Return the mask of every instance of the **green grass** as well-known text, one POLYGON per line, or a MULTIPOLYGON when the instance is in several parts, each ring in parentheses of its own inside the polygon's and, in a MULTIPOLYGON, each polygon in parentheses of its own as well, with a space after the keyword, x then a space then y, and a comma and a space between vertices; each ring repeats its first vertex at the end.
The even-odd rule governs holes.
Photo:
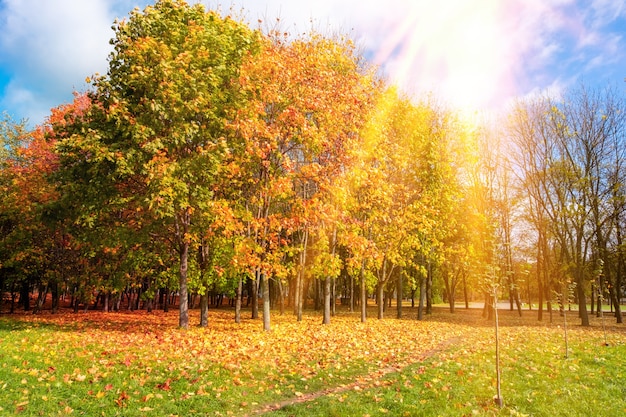
POLYGON ((442 310, 420 323, 412 319, 369 319, 367 324, 358 323, 358 315, 344 314, 334 318, 329 327, 320 326, 318 315, 307 315, 303 323, 296 323, 292 316, 274 317, 272 333, 263 333, 259 321, 247 320, 239 326, 232 323, 231 312, 212 311, 210 329, 193 328, 186 332, 176 328, 176 315, 87 313, 39 316, 0 316, 0 415, 45 416, 160 416, 253 415, 280 402, 281 408, 266 415, 289 416, 433 416, 509 415, 556 416, 623 415, 626 411, 626 333, 623 326, 613 324, 614 319, 606 318, 608 347, 605 343, 600 320, 594 317, 590 330, 572 324, 569 333, 569 357, 565 358, 563 331, 558 325, 537 323, 533 315, 526 313, 522 319, 503 311, 500 331, 503 409, 495 407, 495 355, 492 324, 480 318, 480 310, 458 310, 454 316, 442 310))
POLYGON ((604 335, 597 326, 593 330, 583 329, 577 326, 569 331, 569 356, 565 357, 563 333, 559 326, 526 326, 501 328, 501 356, 503 409, 498 408, 493 401, 496 391, 495 348, 492 328, 473 328, 473 334, 465 341, 442 353, 390 375, 375 386, 363 390, 353 389, 303 404, 290 405, 267 415, 274 416, 488 416, 614 416, 626 414, 626 338, 622 331, 608 330, 609 346, 604 345, 604 335))

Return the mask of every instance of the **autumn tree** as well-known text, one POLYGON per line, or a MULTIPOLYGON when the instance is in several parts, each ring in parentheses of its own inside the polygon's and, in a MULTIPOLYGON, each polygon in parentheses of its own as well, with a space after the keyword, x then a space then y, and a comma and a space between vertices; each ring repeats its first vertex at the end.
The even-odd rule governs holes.
POLYGON ((180 327, 188 328, 188 264, 191 247, 199 243, 199 227, 213 216, 214 186, 222 161, 230 149, 225 127, 244 98, 238 83, 239 68, 243 59, 255 49, 257 35, 243 24, 212 11, 207 12, 201 4, 190 6, 181 0, 161 0, 141 11, 135 8, 128 19, 115 22, 108 74, 93 78, 94 89, 90 94, 93 105, 80 124, 76 124, 58 148, 67 169, 80 165, 84 175, 83 185, 91 187, 92 199, 87 199, 81 206, 84 212, 91 213, 89 206, 96 207, 95 214, 111 207, 130 209, 144 214, 159 231, 155 232, 177 252, 179 260, 180 327))
POLYGON ((498 187, 498 174, 494 167, 496 156, 495 150, 490 142, 484 126, 480 125, 475 127, 471 135, 471 140, 467 148, 468 158, 463 180, 465 195, 463 199, 465 218, 462 226, 471 232, 467 243, 470 255, 468 268, 473 279, 473 286, 482 293, 485 298, 483 314, 491 318, 493 313, 493 286, 501 284, 501 270, 498 264, 498 248, 499 242, 497 234, 498 224, 496 207, 497 203, 498 187))
POLYGON ((428 234, 422 234, 422 247, 413 258, 414 268, 422 272, 418 275, 420 298, 418 309, 418 318, 422 319, 424 310, 430 303, 428 298, 432 296, 433 279, 435 275, 443 282, 443 298, 448 302, 450 311, 454 312, 458 291, 461 286, 467 303, 469 281, 475 250, 475 241, 474 204, 471 200, 471 175, 477 158, 473 150, 476 145, 476 127, 452 111, 432 102, 428 121, 430 142, 427 161, 431 169, 421 181, 427 185, 429 202, 432 213, 430 217, 432 224, 428 234))
POLYGON ((514 177, 507 146, 502 129, 492 123, 485 123, 479 138, 480 148, 480 160, 484 189, 488 198, 484 213, 493 224, 493 249, 494 261, 502 277, 502 287, 508 291, 510 309, 518 308, 518 315, 522 315, 519 287, 519 279, 515 266, 515 255, 517 251, 513 236, 519 232, 515 228, 517 221, 515 213, 516 205, 516 196, 513 184, 514 177))
POLYGON ((31 256, 27 255, 33 252, 35 240, 31 238, 28 225, 35 226, 40 222, 31 216, 33 206, 29 200, 23 198, 29 190, 20 190, 17 185, 24 185, 24 171, 28 169, 29 161, 23 154, 25 148, 30 142, 32 137, 24 122, 14 122, 6 113, 0 123, 0 248, 0 291, 8 290, 12 295, 11 311, 15 310, 14 305, 16 287, 25 288, 27 296, 29 283, 26 277, 31 256))
POLYGON ((7 117, 1 123, 2 152, 0 156, 2 197, 0 201, 0 212, 2 228, 2 246, 0 250, 0 267, 3 272, 3 286, 10 283, 10 293, 19 287, 24 309, 29 309, 29 289, 37 288, 38 298, 34 307, 35 311, 41 310, 48 293, 52 292, 52 309, 54 313, 58 309, 60 293, 70 271, 70 265, 75 263, 75 252, 71 250, 72 238, 68 232, 65 218, 59 215, 57 208, 59 196, 52 179, 58 167, 58 159, 54 152, 55 141, 49 137, 51 124, 61 122, 68 113, 82 110, 85 106, 84 96, 77 96, 73 103, 54 108, 46 122, 32 130, 28 130, 24 123, 14 123, 7 117))
MULTIPOLYGON (((237 180, 242 188, 238 212, 242 212, 248 240, 246 257, 250 275, 261 281, 264 305, 264 327, 269 330, 269 284, 272 279, 281 287, 286 276, 294 276, 290 290, 294 295, 295 312, 301 319, 307 259, 310 254, 310 239, 312 235, 318 243, 327 242, 321 252, 333 252, 336 220, 331 213, 331 197, 332 180, 345 164, 345 147, 363 119, 363 108, 367 106, 374 79, 364 70, 351 42, 346 39, 325 37, 315 33, 291 39, 285 34, 271 31, 265 39, 260 53, 247 63, 242 71, 242 83, 251 94, 250 107, 240 113, 232 126, 241 138, 245 152, 236 168, 241 174, 237 180), (285 271, 286 255, 296 259, 294 272, 285 271)), ((337 270, 336 257, 331 254, 317 259, 327 284, 337 270)))
POLYGON ((356 152, 357 160, 349 172, 348 209, 355 227, 351 230, 363 241, 362 263, 376 278, 376 289, 379 319, 383 317, 385 287, 399 276, 399 270, 408 265, 409 259, 415 259, 414 253, 439 246, 439 237, 434 233, 439 206, 446 175, 442 175, 446 161, 444 156, 446 116, 428 103, 415 104, 406 97, 401 97, 394 89, 390 89, 379 97, 376 108, 372 111, 361 134, 363 138, 356 152))

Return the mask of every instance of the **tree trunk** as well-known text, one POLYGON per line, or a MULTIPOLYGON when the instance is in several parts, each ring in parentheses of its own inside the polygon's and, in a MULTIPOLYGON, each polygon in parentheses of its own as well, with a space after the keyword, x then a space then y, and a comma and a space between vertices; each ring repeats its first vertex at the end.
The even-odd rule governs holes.
POLYGON ((79 307, 79 297, 77 293, 78 292, 78 288, 76 287, 74 287, 70 303, 71 307, 72 305, 73 311, 74 313, 78 313, 79 307))
MULTIPOLYGON (((387 310, 389 298, 388 292, 383 289, 382 298, 382 303, 383 307, 382 312, 383 310, 383 317, 387 310)), ((377 303, 378 305, 378 300, 377 303)))
MULTIPOLYGON (((597 299, 596 306, 596 317, 600 317, 602 313, 603 301, 603 296, 604 296, 602 287, 601 282, 599 282, 596 289, 596 295, 597 299)), ((600 281, 600 279, 597 280, 600 281)))
POLYGON ((235 322, 240 324, 241 320, 241 309, 242 305, 243 285, 243 278, 241 274, 239 274, 238 277, 236 292, 235 311, 235 322))
POLYGON ((464 296, 465 308, 466 310, 469 309, 469 302, 467 286, 466 277, 466 273, 464 270, 463 275, 463 286, 464 296))
POLYGON ((383 319, 384 315, 384 286, 381 282, 376 286, 376 290, 377 310, 378 310, 377 314, 377 318, 379 319, 383 319))
POLYGON ((323 320, 323 324, 330 324, 331 306, 331 279, 327 276, 324 281, 324 305, 323 320))
POLYGON ((48 285, 40 285, 39 288, 37 300, 34 311, 34 313, 38 313, 42 310, 46 300, 48 291, 48 285))
POLYGON ((425 305, 426 297, 426 277, 421 277, 420 282, 419 302, 418 307, 418 320, 423 320, 424 309, 425 305))
MULTIPOLYGON (((626 265, 625 264, 623 256, 622 251, 618 251, 618 255, 617 266, 615 276, 615 283, 612 287, 615 293, 615 315, 617 323, 623 323, 621 307, 622 288, 623 280, 622 276, 626 265)), ((618 226, 616 229, 616 235, 618 247, 622 247, 622 239, 621 230, 618 226)))
POLYGON ((586 308, 586 298, 584 290, 584 282, 583 275, 580 269, 577 273, 577 297, 579 308, 579 314, 581 321, 581 325, 586 327, 590 325, 590 323, 587 309, 586 308))
POLYGON ((623 319, 622 314, 620 302, 621 302, 621 292, 620 287, 615 287, 613 288, 614 296, 614 305, 615 311, 616 323, 620 324, 623 323, 623 319))
POLYGON ((501 383, 500 360, 500 352, 499 333, 498 310, 498 304, 497 291, 494 287, 493 300, 494 303, 493 307, 495 314, 495 339, 496 347, 495 345, 496 353, 496 381, 496 391, 497 393, 494 399, 496 403, 500 408, 503 407, 503 400, 501 392, 501 383))
POLYGON ((260 274, 258 270, 256 270, 254 279, 251 283, 251 299, 252 303, 251 312, 251 319, 257 319, 259 316, 258 300, 259 296, 258 292, 259 290, 259 286, 260 274))
POLYGON ((188 270, 188 262, 189 244, 185 239, 181 245, 180 256, 179 285, 179 327, 183 329, 188 329, 189 325, 188 298, 188 276, 187 278, 188 270))
POLYGON ((403 290, 402 274, 401 270, 399 274, 398 272, 397 283, 396 293, 397 313, 397 318, 400 319, 402 318, 402 310, 403 290))
POLYGON ((518 312, 519 317, 523 316, 522 315, 522 305, 520 297, 520 293, 517 287, 515 287, 514 292, 514 299, 518 312))
POLYGON ((449 309, 450 313, 454 314, 455 310, 455 298, 456 284, 458 279, 458 275, 460 272, 460 270, 455 273, 455 274, 451 276, 450 272, 447 267, 443 272, 444 276, 444 280, 445 288, 447 295, 447 300, 449 305, 449 309))
POLYGON ((209 297, 206 288, 204 294, 201 294, 200 303, 200 327, 208 327, 208 313, 209 297))
POLYGON ((298 272, 295 299, 295 303, 294 307, 298 322, 302 321, 304 297, 304 283, 305 275, 304 275, 306 263, 306 258, 308 246, 308 240, 309 234, 308 229, 305 229, 303 235, 301 247, 301 251, 299 255, 300 261, 298 272))
POLYGON ((270 322, 270 291, 269 278, 264 274, 258 274, 262 284, 263 311, 263 325, 264 331, 271 331, 270 322))
POLYGON ((483 311, 483 317, 488 319, 490 322, 493 318, 494 302, 493 296, 488 292, 485 292, 484 296, 485 296, 484 306, 483 311))
POLYGON ((323 290, 320 285, 319 279, 313 279, 314 291, 314 308, 315 312, 320 310, 320 306, 321 304, 320 299, 324 297, 319 294, 323 291, 323 290))
POLYGON ((455 295, 454 291, 450 291, 452 292, 449 292, 448 297, 449 309, 450 313, 454 314, 455 312, 455 295))
POLYGON ((59 305, 60 299, 60 294, 58 286, 58 282, 54 281, 51 286, 52 308, 52 313, 54 314, 58 312, 59 305))
MULTIPOLYGON (((330 282, 326 282, 326 287, 327 294, 325 294, 325 298, 324 302, 326 311, 326 305, 328 302, 329 306, 330 313, 334 318, 336 311, 336 287, 335 283, 336 281, 335 277, 327 277, 326 279, 327 281, 331 280, 330 282)), ((336 226, 333 230, 332 245, 332 249, 331 254, 334 259, 336 254, 337 242, 337 230, 336 226)), ((330 316, 327 322, 325 317, 325 323, 330 325, 330 316)))
POLYGON ((367 312, 367 292, 365 280, 365 261, 363 261, 361 266, 360 275, 361 297, 361 322, 364 323, 366 322, 367 312))
POLYGON ((293 314, 297 317, 298 313, 299 286, 299 282, 301 274, 300 273, 300 267, 292 280, 292 284, 290 287, 290 299, 292 299, 293 314))
MULTIPOLYGON (((599 301, 599 295, 597 294, 597 290, 596 286, 592 281, 591 287, 592 291, 590 303, 591 303, 591 312, 593 313, 595 309, 595 300, 598 299, 599 301)), ((599 309, 598 311, 598 317, 599 315, 599 309)))
POLYGON ((301 322, 303 318, 303 311, 304 297, 305 299, 304 292, 304 270, 302 270, 299 278, 297 284, 297 293, 296 306, 296 310, 297 322, 301 322))
POLYGON ((546 302, 547 309, 549 317, 549 322, 552 323, 553 323, 553 310, 552 303, 550 300, 546 302))
POLYGON ((331 301, 330 299, 331 305, 331 315, 334 317, 336 314, 336 278, 332 278, 331 283, 331 301))
POLYGON ((284 315, 285 309, 285 300, 284 293, 283 284, 281 279, 276 279, 279 295, 279 300, 280 316, 284 315))
POLYGON ((349 311, 353 313, 355 305, 354 292, 354 277, 351 273, 349 277, 350 281, 350 291, 349 298, 350 296, 349 305, 349 311))
POLYGON ((140 308, 141 303, 142 287, 138 287, 137 291, 137 295, 135 305, 135 310, 139 310, 140 308))
POLYGON ((537 319, 538 321, 542 321, 543 317, 543 306, 544 298, 543 300, 544 292, 543 283, 539 266, 538 264, 537 269, 538 269, 537 273, 538 295, 538 312, 537 319))
POLYGON ((621 286, 622 284, 621 273, 618 272, 618 274, 616 277, 616 284, 618 285, 612 287, 614 294, 614 302, 616 322, 620 324, 623 323, 623 320, 621 308, 621 296, 622 298, 621 286))
POLYGON ((30 293, 29 286, 28 282, 23 282, 21 287, 20 296, 20 300, 19 300, 23 307, 24 311, 30 311, 31 307, 30 306, 30 293))
POLYGON ((11 299, 10 314, 14 314, 15 312, 16 297, 15 282, 12 282, 11 287, 11 299))
POLYGON ((430 261, 428 263, 428 272, 426 292, 427 297, 426 302, 426 314, 431 316, 432 312, 432 303, 433 299, 432 292, 432 285, 433 281, 432 270, 432 265, 430 261))

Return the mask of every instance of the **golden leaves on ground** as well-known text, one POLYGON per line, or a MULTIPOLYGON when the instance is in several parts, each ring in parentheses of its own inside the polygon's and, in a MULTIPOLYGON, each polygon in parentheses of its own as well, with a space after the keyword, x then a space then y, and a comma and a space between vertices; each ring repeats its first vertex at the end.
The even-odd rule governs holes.
MULTIPOLYGON (((93 410, 106 410, 107 415, 122 414, 132 416, 180 414, 180 410, 192 410, 209 415, 254 415, 301 403, 313 407, 324 396, 342 408, 369 405, 363 413, 380 414, 397 406, 410 413, 416 407, 437 407, 449 402, 454 409, 480 413, 491 408, 494 360, 493 329, 488 321, 480 319, 480 311, 468 311, 458 315, 436 314, 424 321, 394 319, 359 321, 358 313, 341 313, 328 325, 322 325, 318 315, 306 315, 301 323, 293 315, 274 316, 274 331, 263 332, 261 320, 247 320, 235 325, 231 311, 210 310, 209 328, 177 329, 177 313, 147 312, 102 313, 96 312, 14 316, 1 319, 0 391, 7 400, 0 407, 0 412, 27 413, 43 409, 48 415, 91 414, 93 410)), ((509 392, 522 385, 524 404, 537 404, 545 391, 557 398, 570 392, 572 385, 581 390, 593 390, 599 380, 584 381, 578 376, 583 368, 589 378, 617 377, 618 371, 610 367, 610 355, 616 355, 604 345, 605 336, 612 347, 626 344, 624 332, 611 330, 606 336, 599 327, 590 329, 572 328, 569 332, 571 349, 580 355, 563 361, 562 332, 558 325, 532 325, 537 321, 529 316, 523 323, 501 327, 501 356, 506 377, 504 387, 509 392)), ((192 319, 197 320, 198 311, 192 310, 192 319)))
POLYGON ((39 346, 48 346, 41 354, 43 367, 35 367, 25 363, 15 369, 29 384, 36 383, 29 376, 38 377, 41 383, 59 382, 66 385, 89 384, 89 395, 96 400, 110 399, 119 407, 126 407, 131 398, 146 407, 158 396, 162 398, 182 389, 187 397, 202 395, 218 398, 230 390, 285 397, 305 397, 307 390, 339 385, 357 389, 375 385, 384 374, 416 361, 446 340, 459 334, 461 327, 452 323, 419 322, 414 320, 374 320, 362 324, 357 315, 346 314, 335 317, 330 325, 321 325, 318 316, 307 316, 299 323, 292 315, 274 316, 273 332, 262 332, 261 321, 247 320, 235 325, 231 312, 210 310, 209 328, 193 328, 186 331, 177 328, 177 314, 160 312, 104 313, 100 312, 33 315, 19 317, 34 327, 49 327, 57 331, 43 333, 48 340, 25 340, 21 347, 33 351, 39 346), (71 368, 57 371, 55 366, 72 358, 76 359, 71 368), (121 382, 115 374, 129 374, 129 380, 121 382))
MULTIPOLYGON (((124 413, 155 413, 169 403, 175 415, 176 407, 214 407, 232 415, 251 415, 301 403, 314 404, 318 398, 327 397, 346 407, 356 393, 371 402, 375 408, 401 402, 406 395, 417 397, 414 406, 427 407, 434 401, 444 401, 478 384, 489 394, 494 382, 490 371, 494 366, 493 326, 477 310, 455 315, 438 313, 421 322, 413 318, 359 321, 358 313, 341 312, 326 326, 316 313, 306 314, 302 322, 297 322, 294 316, 274 314, 273 331, 264 333, 261 320, 244 319, 240 324, 234 323, 232 310, 210 310, 208 328, 194 327, 186 331, 177 328, 177 312, 70 313, 21 316, 15 327, 20 329, 9 354, 15 378, 4 381, 30 393, 17 393, 12 403, 14 409, 32 410, 41 404, 56 405, 62 392, 84 392, 86 401, 104 407, 123 408, 124 413), (47 391, 37 390, 37 384, 50 386, 47 391), (31 356, 19 356, 27 350, 31 356)), ((516 325, 501 327, 501 355, 507 376, 514 372, 533 384, 525 398, 529 403, 536 402, 538 390, 552 389, 558 396, 559 390, 549 384, 565 379, 580 385, 576 377, 583 363, 571 358, 562 366, 562 330, 556 325, 537 325, 534 316, 519 322, 513 313, 507 319, 516 325), (535 359, 547 357, 554 358, 544 363, 535 359)), ((568 332, 572 349, 589 351, 598 361, 593 371, 599 374, 607 371, 601 362, 605 349, 601 328, 581 329, 574 327, 568 332)), ((611 345, 623 343, 625 339, 612 330, 607 336, 611 345)), ((75 414, 83 412, 79 404, 68 402, 75 414)), ((456 400, 454 407, 467 408, 467 400, 456 400)), ((192 322, 199 322, 198 310, 191 310, 192 322)), ((513 380, 507 377, 504 388, 509 389, 513 380)))

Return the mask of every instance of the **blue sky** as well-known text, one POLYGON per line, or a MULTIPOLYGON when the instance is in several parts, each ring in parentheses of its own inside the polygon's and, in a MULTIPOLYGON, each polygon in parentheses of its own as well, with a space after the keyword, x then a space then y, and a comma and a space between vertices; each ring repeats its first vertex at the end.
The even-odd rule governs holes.
MULTIPOLYGON (((425 0, 249 0, 219 1, 205 0, 205 5, 214 8, 242 10, 255 28, 258 19, 272 20, 279 17, 284 28, 296 32, 308 31, 312 25, 320 32, 342 32, 350 35, 385 76, 408 92, 417 96, 430 93, 452 106, 465 110, 491 110, 503 108, 515 98, 544 93, 555 95, 582 82, 591 86, 613 85, 624 91, 626 86, 626 2, 622 0, 425 0)), ((43 123, 51 108, 72 100, 72 92, 86 90, 85 78, 97 72, 106 73, 112 22, 116 17, 123 18, 135 7, 142 8, 153 1, 139 0, 0 0, 0 112, 7 112, 16 120, 27 118, 31 124, 43 123)))

